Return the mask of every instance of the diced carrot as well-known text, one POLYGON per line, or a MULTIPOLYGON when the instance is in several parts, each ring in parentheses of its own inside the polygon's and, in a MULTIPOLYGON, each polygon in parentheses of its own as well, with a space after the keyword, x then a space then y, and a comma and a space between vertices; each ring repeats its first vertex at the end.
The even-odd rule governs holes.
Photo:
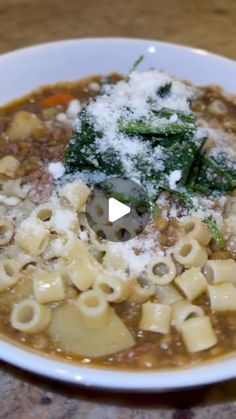
POLYGON ((44 108, 54 107, 60 105, 68 105, 69 102, 75 98, 73 95, 68 92, 62 92, 52 95, 51 95, 43 99, 40 103, 41 107, 44 108))

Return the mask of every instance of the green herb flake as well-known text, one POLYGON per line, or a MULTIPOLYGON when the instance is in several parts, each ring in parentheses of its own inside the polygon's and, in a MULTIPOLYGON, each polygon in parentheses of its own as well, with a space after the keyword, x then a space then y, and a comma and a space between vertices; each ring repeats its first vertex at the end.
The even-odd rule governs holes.
POLYGON ((225 248, 225 240, 221 233, 220 232, 213 218, 212 217, 208 217, 204 219, 204 222, 208 227, 211 233, 213 238, 220 249, 225 248))
POLYGON ((144 55, 140 55, 135 61, 132 66, 129 72, 129 74, 136 70, 137 68, 144 59, 144 55))
POLYGON ((170 94, 172 86, 172 82, 169 82, 159 87, 157 91, 157 95, 161 98, 162 98, 162 99, 166 97, 170 94))

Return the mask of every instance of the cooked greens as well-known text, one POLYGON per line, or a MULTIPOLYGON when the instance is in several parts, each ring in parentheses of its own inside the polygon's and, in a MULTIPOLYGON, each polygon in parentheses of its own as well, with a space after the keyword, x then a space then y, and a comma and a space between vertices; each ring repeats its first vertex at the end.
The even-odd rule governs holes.
POLYGON ((166 183, 171 172, 177 169, 181 170, 182 174, 180 183, 184 185, 187 181, 195 161, 198 159, 200 151, 206 139, 204 136, 198 139, 194 136, 196 129, 194 116, 191 114, 185 114, 181 112, 176 113, 179 122, 174 124, 170 122, 171 116, 175 115, 173 110, 164 109, 159 112, 153 112, 152 115, 154 127, 146 122, 148 129, 144 132, 138 124, 130 122, 126 125, 120 121, 118 123, 121 134, 124 130, 132 140, 134 147, 143 143, 143 148, 144 152, 140 152, 140 146, 132 157, 127 153, 125 162, 113 147, 101 151, 96 145, 96 140, 103 135, 101 132, 95 130, 94 126, 87 113, 86 107, 80 114, 80 129, 74 131, 70 144, 66 151, 66 162, 68 171, 83 170, 98 171, 105 173, 109 176, 113 175, 129 177, 126 168, 127 161, 131 158, 134 169, 139 172, 140 177, 144 186, 151 182, 155 190, 159 191, 161 183, 166 183), (161 115, 161 124, 158 123, 161 115), (156 159, 152 157, 156 155, 156 159))
POLYGON ((196 167, 196 172, 195 177, 192 182, 192 186, 193 190, 200 192, 205 195, 208 195, 214 192, 228 193, 232 191, 236 188, 236 160, 231 157, 227 153, 223 152, 217 154, 210 152, 203 154, 201 159, 196 167))
POLYGON ((158 111, 151 110, 148 118, 144 119, 127 121, 123 120, 123 119, 119 121, 119 125, 120 131, 129 134, 139 134, 143 135, 147 134, 163 136, 167 136, 171 135, 173 136, 178 135, 183 136, 188 135, 192 136, 196 128, 195 123, 195 116, 191 113, 186 113, 169 109, 164 108, 158 111))
POLYGON ((204 221, 211 233, 214 240, 219 248, 224 248, 225 246, 225 240, 224 238, 217 227, 215 222, 213 218, 211 216, 205 218, 204 221))
POLYGON ((144 60, 144 56, 142 55, 140 55, 135 61, 132 66, 129 72, 129 74, 134 71, 136 70, 140 63, 144 60))
MULTIPOLYGON (((78 122, 65 155, 67 173, 77 171, 81 172, 86 171, 101 173, 111 176, 136 177, 151 194, 154 202, 161 191, 167 190, 182 200, 187 208, 196 210, 200 208, 204 213, 204 207, 198 203, 198 196, 211 196, 215 194, 227 194, 236 188, 236 161, 225 152, 213 151, 204 151, 204 145, 207 137, 204 131, 198 129, 194 113, 188 110, 177 110, 161 106, 166 99, 166 104, 173 94, 174 82, 165 82, 152 94, 145 99, 144 108, 140 110, 135 108, 136 102, 129 104, 117 102, 119 106, 119 114, 111 123, 112 128, 110 132, 109 121, 103 126, 97 123, 96 119, 89 110, 91 106, 96 105, 96 98, 84 107, 79 116, 78 122), (171 175, 177 170, 181 175, 176 184, 173 188, 170 181, 171 175)), ((205 221, 220 248, 225 244, 212 217, 206 216, 205 221)), ((104 94, 104 105, 109 98, 110 93, 109 88, 104 94)), ((121 97, 129 97, 129 90, 123 90, 121 97)), ((98 107, 103 113, 105 108, 98 102, 98 107)), ((143 57, 139 57, 134 66, 138 65, 143 57)), ((129 78, 122 83, 127 83, 127 89, 130 82, 129 78)))

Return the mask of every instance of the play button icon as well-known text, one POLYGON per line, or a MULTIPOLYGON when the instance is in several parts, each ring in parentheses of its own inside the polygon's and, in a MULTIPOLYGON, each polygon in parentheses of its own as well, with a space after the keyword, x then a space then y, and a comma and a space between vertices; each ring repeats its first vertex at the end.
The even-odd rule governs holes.
POLYGON ((147 193, 144 188, 135 182, 128 179, 118 178, 108 178, 93 187, 86 204, 86 214, 88 222, 90 226, 100 239, 104 239, 115 242, 121 241, 121 242, 129 240, 140 234, 146 226, 150 217, 150 205, 147 193))
POLYGON ((129 206, 126 205, 114 198, 109 198, 108 205, 108 218, 109 222, 113 222, 116 221, 126 215, 130 213, 131 210, 129 206))

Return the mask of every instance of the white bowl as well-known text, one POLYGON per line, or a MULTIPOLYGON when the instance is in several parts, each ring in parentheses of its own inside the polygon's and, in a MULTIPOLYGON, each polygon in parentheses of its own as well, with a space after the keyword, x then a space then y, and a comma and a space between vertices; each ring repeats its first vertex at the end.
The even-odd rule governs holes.
MULTIPOLYGON (((236 62, 207 52, 202 50, 149 40, 109 38, 62 41, 40 45, 23 49, 0 56, 0 105, 27 93, 41 85, 64 80, 76 80, 84 76, 100 73, 108 74, 113 71, 127 73, 135 60, 141 53, 146 58, 140 65, 141 70, 153 67, 164 70, 170 74, 181 78, 190 80, 197 84, 219 84, 231 93, 236 93, 236 62)), ((236 377, 236 354, 207 363, 177 370, 169 370, 158 372, 134 372, 122 371, 78 365, 49 358, 44 355, 39 355, 29 350, 24 349, 4 340, 0 340, 0 358, 12 364, 43 375, 72 383, 111 389, 119 389, 135 391, 164 391, 202 385, 236 377)))

